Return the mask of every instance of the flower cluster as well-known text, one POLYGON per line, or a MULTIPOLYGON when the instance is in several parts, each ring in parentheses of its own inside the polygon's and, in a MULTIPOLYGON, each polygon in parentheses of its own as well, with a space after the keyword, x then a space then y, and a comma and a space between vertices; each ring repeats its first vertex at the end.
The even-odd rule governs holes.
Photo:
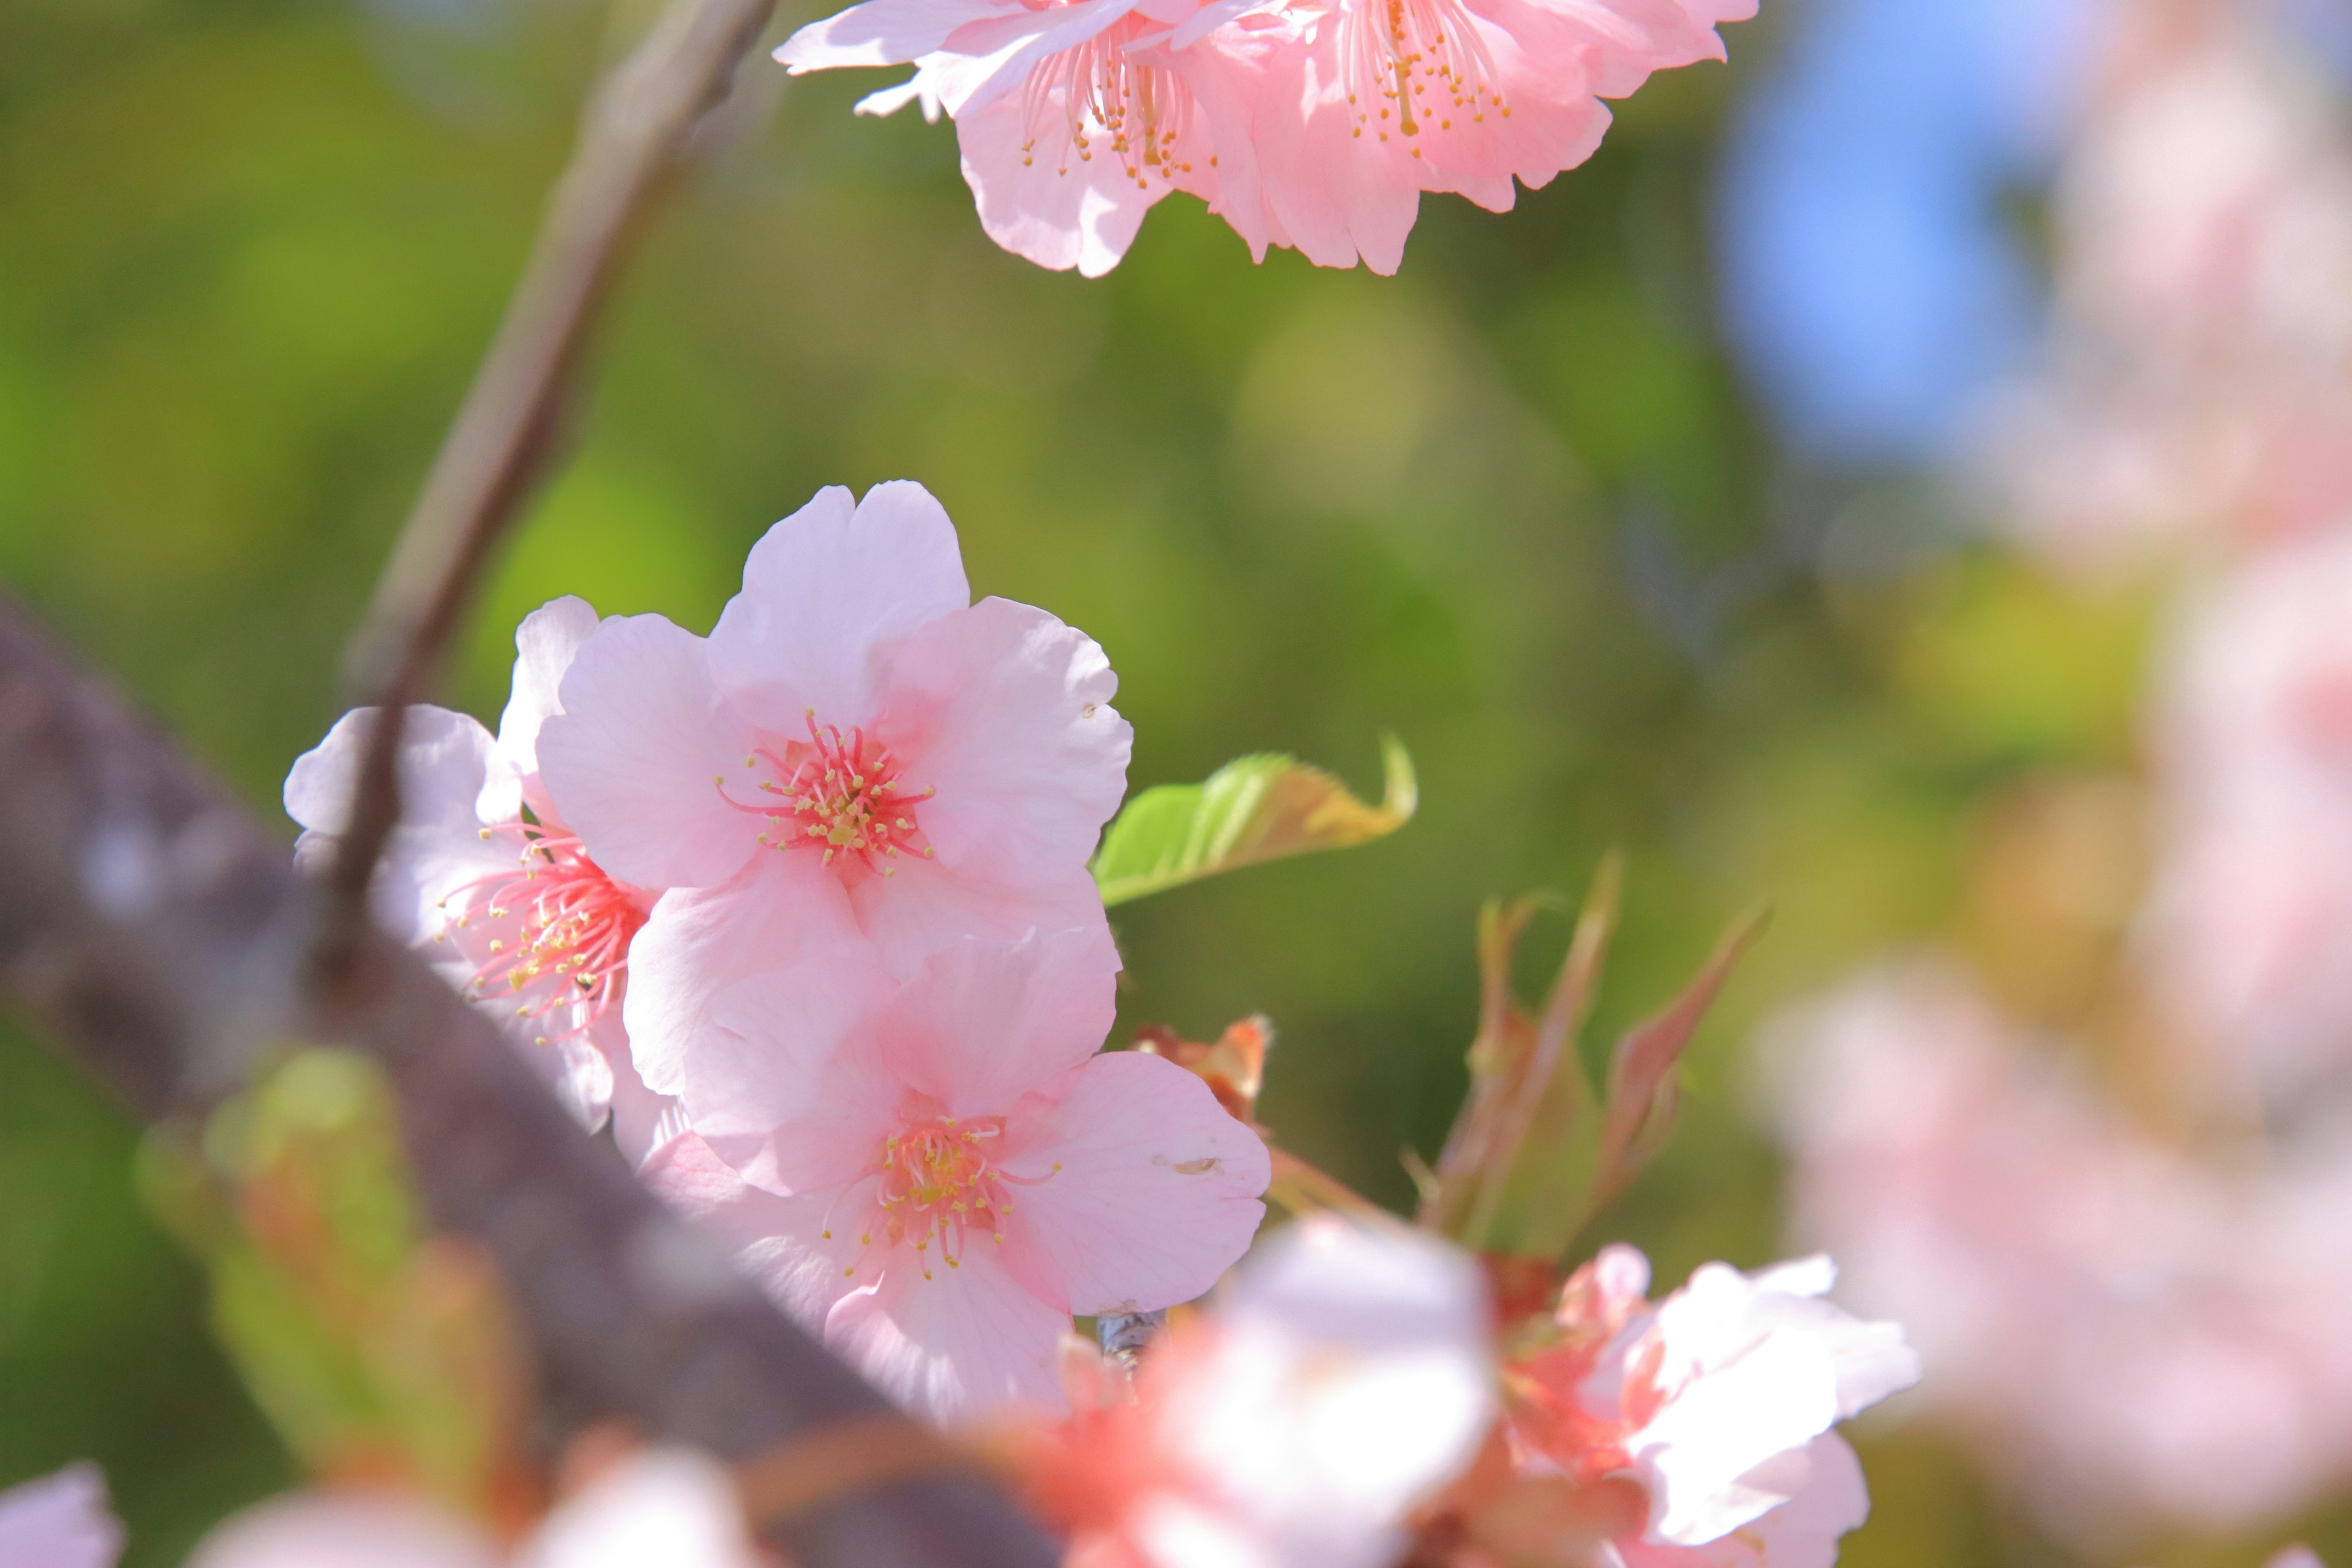
POLYGON ((1516 183, 1534 189, 1591 155, 1610 121, 1603 100, 1628 96, 1654 71, 1724 56, 1715 25, 1754 16, 1752 0, 868 0, 796 32, 776 53, 793 71, 913 64, 912 79, 863 100, 860 110, 883 114, 919 100, 927 115, 951 114, 983 226, 998 244, 1043 266, 1098 276, 1118 263, 1150 206, 1174 190, 1199 196, 1263 258, 1268 246, 1295 247, 1318 265, 1395 272, 1423 192, 1460 194, 1497 213, 1514 205, 1516 183))
MULTIPOLYGON (((1058 1401, 1055 1346, 1075 1314, 1154 1310, 1197 1297, 1241 1254, 1261 1222, 1269 1155, 1196 1076, 1149 1054, 1103 1055, 1119 961, 1087 860, 1124 792, 1129 729, 1109 703, 1116 681, 1097 645, 1041 610, 993 597, 972 604, 950 519, 920 486, 893 482, 866 495, 825 489, 754 546, 743 586, 705 639, 653 615, 601 621, 578 599, 558 600, 523 622, 512 698, 497 738, 461 714, 415 710, 403 748, 405 813, 375 889, 379 913, 496 1016, 592 1127, 610 1102, 618 1140, 656 1190, 725 1229, 781 1304, 914 1409, 952 1422, 1015 1400, 1058 1401)), ((331 851, 371 713, 355 713, 294 766, 286 792, 306 859, 331 851)))
POLYGON ((1543 1312, 1497 1312, 1471 1258, 1424 1235, 1323 1217, 1300 1224, 1241 1271, 1215 1310, 1160 1338, 1132 1373, 1082 1358, 1072 1363, 1076 1413, 1064 1423, 1019 1434, 1017 1471, 1034 1506, 1068 1532, 1080 1568, 1376 1568, 1402 1560, 1450 1568, 1603 1563, 1624 1568, 1824 1568, 1868 1510, 1858 1463, 1832 1426, 1917 1378, 1916 1363, 1893 1324, 1859 1322, 1820 1300, 1831 1275, 1822 1258, 1749 1275, 1712 1264, 1660 1303, 1647 1302, 1648 1264, 1630 1247, 1611 1247, 1572 1277, 1543 1312))

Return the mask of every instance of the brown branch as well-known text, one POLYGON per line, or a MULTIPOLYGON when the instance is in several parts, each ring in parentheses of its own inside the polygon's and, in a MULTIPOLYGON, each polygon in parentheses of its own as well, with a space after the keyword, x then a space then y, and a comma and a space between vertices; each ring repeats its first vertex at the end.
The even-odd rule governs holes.
MULTIPOLYGON (((774 1310, 711 1244, 659 1207, 608 1146, 583 1137, 489 1024, 413 954, 367 931, 329 1009, 307 998, 308 942, 321 889, 295 877, 285 843, 243 811, 100 683, 77 671, 0 595, 0 990, 149 1118, 201 1107, 243 1083, 254 1060, 289 1040, 336 1041, 366 1049, 387 1068, 423 1193, 438 1224, 484 1243, 531 1339, 543 1415, 551 1436, 618 1416, 649 1436, 697 1444, 734 1460, 752 1459, 843 1421, 873 1422, 888 1409, 881 1397, 774 1310)), ((966 1475, 896 1476, 882 1468, 866 1488, 775 1524, 771 1537, 808 1568, 1048 1568, 1056 1552, 996 1490, 966 1475)))
POLYGON ((331 883, 332 894, 319 946, 322 976, 341 976, 362 942, 372 872, 400 815, 397 759, 405 708, 428 694, 453 636, 499 541, 517 519, 551 452, 584 343, 630 241, 678 167, 696 123, 726 95, 734 71, 766 24, 775 0, 669 0, 648 36, 593 97, 574 155, 553 192, 549 211, 502 321, 404 529, 348 657, 347 681, 361 701, 378 706, 331 883))

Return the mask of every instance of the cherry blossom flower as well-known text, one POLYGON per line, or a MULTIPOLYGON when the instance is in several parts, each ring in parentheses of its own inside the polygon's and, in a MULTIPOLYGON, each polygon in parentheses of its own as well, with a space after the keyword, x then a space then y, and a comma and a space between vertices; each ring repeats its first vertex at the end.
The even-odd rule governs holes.
POLYGON ((124 1544, 123 1531, 108 1509, 104 1479, 95 1465, 83 1462, 0 1492, 0 1563, 9 1568, 113 1568, 124 1544))
MULTIPOLYGON (((620 1009, 631 950, 659 890, 618 881, 591 857, 558 811, 540 773, 535 752, 543 724, 561 710, 558 686, 579 647, 597 627, 597 616, 583 600, 565 596, 533 612, 520 625, 511 694, 495 737, 470 716, 424 704, 408 709, 403 734, 403 819, 388 844, 372 892, 377 919, 386 929, 425 953, 449 980, 495 1017, 576 1118, 592 1131, 604 1124, 616 1072, 629 1072, 620 1009)), ((298 865, 322 870, 336 853, 375 709, 346 713, 320 745, 296 761, 285 783, 285 809, 305 830, 295 846, 298 865)))
POLYGON ((1268 246, 1295 246, 1318 264, 1395 271, 1423 191, 1459 193, 1496 212, 1514 205, 1515 181, 1535 189, 1592 153, 1610 121, 1601 99, 1629 95, 1654 70, 1724 56, 1714 25, 1753 16, 1755 0, 1082 0, 1032 5, 1023 0, 872 0, 799 30, 776 54, 793 71, 915 63, 914 79, 862 100, 860 110, 887 113, 912 101, 955 117, 964 171, 987 232, 1001 245, 1042 265, 1099 276, 1119 261, 1150 206, 1175 189, 1200 195, 1262 258, 1268 246))
POLYGON ((726 989, 712 1005, 709 1033, 685 1062, 684 1098, 693 1130, 656 1152, 642 1173, 657 1193, 715 1225, 778 1301, 900 1402, 943 1423, 961 1423, 1006 1405, 1059 1405, 1055 1346, 1074 1315, 1152 1310, 1197 1297, 1245 1249, 1262 1217, 1271 1161, 1258 1135, 1225 1112, 1202 1080, 1158 1057, 1098 1051, 1114 1015, 1115 958, 1100 913, 1090 925, 1006 943, 971 940, 933 955, 903 984, 888 978, 869 945, 851 944, 726 989))
POLYGON ((1035 1509, 1070 1537, 1069 1568, 1385 1568, 1404 1552, 1408 1515, 1468 1465, 1493 1417, 1493 1366, 1483 1286, 1468 1258, 1422 1234, 1320 1218, 1292 1226, 1242 1267, 1208 1312, 1165 1333, 1147 1350, 1133 1386, 1100 1362, 1075 1361, 1075 1412, 1065 1423, 1027 1432, 1018 1444, 1020 1483, 1035 1509))
POLYGON ((538 746, 548 786, 597 863, 641 887, 667 888, 634 947, 625 1015, 636 1068, 655 1095, 681 1093, 684 1056, 713 994, 726 983, 842 939, 877 943, 893 974, 910 975, 925 954, 971 934, 1006 938, 1101 920, 1101 902, 1086 866, 1102 826, 1123 797, 1130 728, 1108 704, 1117 682, 1097 645, 1043 611, 995 597, 971 605, 952 523, 920 485, 880 484, 854 505, 848 490, 830 488, 772 529, 749 554, 743 586, 705 640, 655 615, 609 619, 579 647, 538 746))
POLYGON ((2352 1477, 2352 1352, 2340 1325, 2352 1276, 2340 1218, 2352 1196, 2352 1148, 2318 1146, 2247 1171, 2199 1161, 2133 1128, 2048 1061, 2038 1059, 1959 971, 1921 959, 1872 972, 1772 1026, 1793 1230, 1803 1241, 1836 1249, 1850 1298, 1865 1310, 1902 1320, 1930 1371, 1920 1401, 2057 1533, 2110 1549, 2163 1521, 2210 1530, 2246 1526, 2298 1510, 2352 1477))
POLYGON ((1527 1468, 1590 1484, 1617 1477, 1636 1483, 1647 1500, 1647 1520, 1609 1543, 1615 1560, 1632 1568, 1752 1564, 1779 1568, 1828 1568, 1839 1536, 1863 1522, 1868 1503, 1858 1462, 1833 1425, 1918 1380, 1919 1364, 1895 1323, 1860 1321, 1822 1299, 1835 1278, 1828 1258, 1818 1257, 1750 1274, 1710 1263, 1654 1309, 1645 1302, 1648 1265, 1632 1247, 1611 1247, 1569 1282, 1555 1321, 1558 1342, 1508 1364, 1513 1432, 1527 1468))
POLYGON ((620 1461, 553 1509, 530 1537, 509 1554, 471 1523, 439 1511, 421 1500, 394 1494, 320 1491, 292 1494, 248 1508, 218 1526, 199 1544, 187 1568, 766 1568, 771 1560, 751 1542, 732 1483, 723 1467, 704 1455, 685 1449, 646 1449, 620 1461))
POLYGON ((2141 932, 2143 956, 2152 983, 2187 1025, 2206 1075, 2235 1094, 2279 1099, 2352 1070, 2352 532, 2336 532, 2273 549, 2202 587, 2160 672, 2155 727, 2166 816, 2162 847, 2141 932))

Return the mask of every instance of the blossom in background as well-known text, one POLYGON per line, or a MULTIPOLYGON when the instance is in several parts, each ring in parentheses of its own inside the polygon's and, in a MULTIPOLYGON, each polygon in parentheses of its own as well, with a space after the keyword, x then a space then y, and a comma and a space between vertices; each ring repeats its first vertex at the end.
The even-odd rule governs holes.
POLYGON ((1405 1551, 1409 1516, 1470 1463, 1493 1416, 1493 1365, 1484 1288, 1468 1258, 1420 1233, 1320 1219, 1293 1225, 1243 1267, 1207 1312, 1167 1332, 1146 1352, 1132 1389, 1114 1367, 1077 1360, 1073 1413, 1065 1423, 1029 1430, 1016 1441, 1018 1484, 1038 1512, 1070 1539, 1069 1568, 1387 1568, 1405 1551))
MULTIPOLYGON (((558 687, 577 649, 599 624, 591 605, 566 596, 532 612, 519 626, 511 694, 495 738, 472 717, 424 704, 406 710, 401 766, 403 816, 387 846, 372 893, 377 919, 391 932, 427 954, 445 976, 494 1016, 583 1126, 601 1127, 614 1096, 615 1067, 628 1073, 621 1006, 632 949, 658 890, 617 880, 591 857, 554 805, 540 772, 536 748, 547 719, 562 710, 558 687)), ((340 719, 320 744, 296 761, 284 785, 285 809, 305 830, 295 846, 298 865, 322 870, 336 854, 375 710, 362 708, 340 719)))
POLYGON ((1534 189, 1591 154, 1610 121, 1602 99, 1628 96, 1654 70, 1724 57, 1715 24, 1754 16, 1756 0, 1093 0, 1032 5, 1019 0, 869 0, 798 31, 776 53, 795 73, 842 67, 915 64, 912 79, 862 100, 860 110, 886 113, 912 101, 955 117, 965 174, 987 231, 999 244, 1042 265, 1099 276, 1119 261, 1150 206, 1174 189, 1200 195, 1262 258, 1268 246, 1294 246, 1318 264, 1395 272, 1423 192, 1457 192, 1496 212, 1512 207, 1516 181, 1534 189))
POLYGON ((2289 1513, 2352 1478, 2352 1344, 2342 1332, 2342 1303, 2352 1297, 2352 1250, 2344 1247, 2342 1216, 2352 1201, 2352 1150, 2322 1148, 2242 1170, 2202 1163, 2132 1130, 2052 1066, 2036 1062, 1961 973, 1922 960, 1874 972, 1775 1024, 1769 1047, 1777 1065, 1793 1233, 1839 1257, 1848 1294, 1862 1309, 1901 1320, 1930 1372, 1922 1398, 2057 1532, 2109 1545, 2164 1521, 2210 1529, 2242 1527, 2289 1513))
POLYGON ((527 1540, 509 1553, 472 1524, 397 1494, 322 1491, 293 1494, 250 1507, 215 1528, 189 1559, 188 1568, 769 1568, 772 1560, 751 1542, 732 1482, 718 1462, 688 1449, 648 1449, 620 1460, 551 1510, 527 1540))
POLYGON ((1117 681, 1097 645, 1043 611, 994 597, 971 605, 952 523, 919 484, 877 485, 854 506, 848 490, 830 488, 771 530, 750 553, 743 586, 705 640, 655 615, 609 619, 579 647, 540 742, 547 785, 598 862, 641 886, 667 888, 633 950, 634 974, 624 1009, 635 1066, 655 1094, 680 1094, 685 1054, 714 993, 730 982, 845 939, 876 943, 893 974, 911 975, 925 955, 967 936, 1011 937, 1102 920, 1087 859, 1124 792, 1130 728, 1108 704, 1117 681))
POLYGON ((2352 530, 2277 546, 2200 589, 2160 675, 2155 725, 2167 829, 2139 936, 2149 980, 2182 1019, 2205 1075, 2237 1092, 2279 1101, 2352 1068, 2352 530))
POLYGON ((1609 1247, 1565 1287, 1548 1342, 1506 1363, 1511 1432, 1521 1471, 1580 1483, 1633 1482, 1646 1504, 1643 1518, 1617 1527, 1607 1551, 1627 1568, 1683 1568, 1749 1563, 1779 1568, 1828 1568, 1839 1537, 1864 1522, 1869 1506, 1859 1463, 1833 1426, 1919 1379, 1919 1363, 1895 1323, 1861 1321, 1822 1299, 1835 1277, 1828 1258, 1816 1257, 1749 1275, 1711 1263, 1654 1308, 1645 1300, 1649 1268, 1638 1251, 1609 1247))
POLYGON ((125 1542, 121 1527, 108 1510, 104 1478, 95 1465, 84 1462, 0 1492, 0 1568, 113 1568, 125 1542))
POLYGON ((723 991, 682 1068, 684 1103, 693 1129, 656 1152, 642 1173, 658 1194, 715 1225, 780 1303, 903 1404, 944 1423, 961 1423, 1005 1405, 1059 1405, 1055 1347, 1073 1316, 1155 1310, 1201 1295, 1244 1252, 1262 1218, 1271 1161, 1259 1135, 1227 1113, 1203 1081, 1156 1056, 1099 1051, 1113 1017, 1116 956, 1099 910, 1090 924, 1008 942, 971 940, 934 954, 903 984, 887 976, 870 946, 853 943, 723 991))
POLYGON ((2103 566, 2140 557, 2149 545, 2203 537, 2249 543, 2340 526, 2352 504, 2352 140, 2335 91, 2279 8, 2203 2, 2183 5, 2103 7, 2097 89, 2053 190, 2056 304, 2050 342, 2034 370, 2000 394, 1990 411, 1988 453, 2009 526, 2035 549, 2069 566, 2103 566))

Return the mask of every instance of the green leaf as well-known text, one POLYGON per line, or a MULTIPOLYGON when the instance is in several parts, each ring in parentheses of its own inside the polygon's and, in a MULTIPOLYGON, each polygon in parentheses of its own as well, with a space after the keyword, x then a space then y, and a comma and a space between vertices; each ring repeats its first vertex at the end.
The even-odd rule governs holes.
POLYGON ((1375 806, 1354 796, 1343 782, 1325 771, 1276 753, 1247 756, 1227 763, 1201 784, 1156 785, 1131 800, 1112 823, 1091 868, 1108 907, 1243 867, 1313 851, 1352 847, 1387 836, 1411 819, 1417 806, 1417 784, 1410 756, 1394 736, 1382 737, 1385 774, 1383 799, 1375 806))

